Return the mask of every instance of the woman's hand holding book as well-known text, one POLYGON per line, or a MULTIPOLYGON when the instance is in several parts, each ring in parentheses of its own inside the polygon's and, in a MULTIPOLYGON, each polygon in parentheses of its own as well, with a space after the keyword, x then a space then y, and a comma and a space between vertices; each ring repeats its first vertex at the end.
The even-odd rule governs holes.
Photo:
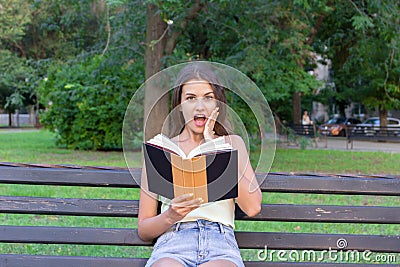
POLYGON ((168 216, 172 222, 173 223, 177 222, 183 219, 188 213, 197 208, 204 202, 201 198, 197 198, 193 199, 194 194, 188 193, 190 194, 184 194, 177 197, 171 200, 169 209, 167 211, 168 216))

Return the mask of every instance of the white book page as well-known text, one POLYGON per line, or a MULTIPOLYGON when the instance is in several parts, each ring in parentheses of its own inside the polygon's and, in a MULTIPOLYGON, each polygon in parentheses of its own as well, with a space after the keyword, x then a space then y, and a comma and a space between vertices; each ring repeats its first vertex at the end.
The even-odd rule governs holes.
POLYGON ((225 138, 221 137, 214 139, 202 144, 195 148, 186 155, 183 150, 181 150, 177 144, 167 137, 159 133, 158 135, 146 142, 155 145, 167 149, 176 153, 183 158, 192 158, 198 155, 208 153, 213 151, 217 151, 232 150, 232 146, 228 143, 225 142, 225 138))
POLYGON ((231 145, 230 144, 225 142, 225 138, 224 137, 221 137, 214 139, 200 145, 192 150, 187 156, 187 158, 191 158, 197 155, 208 153, 214 151, 220 151, 229 150, 233 149, 231 145))
POLYGON ((152 144, 159 147, 162 147, 168 150, 172 151, 176 153, 180 156, 185 158, 186 156, 186 155, 179 147, 179 146, 170 139, 167 137, 161 134, 158 134, 158 135, 148 141, 147 142, 147 143, 152 144))

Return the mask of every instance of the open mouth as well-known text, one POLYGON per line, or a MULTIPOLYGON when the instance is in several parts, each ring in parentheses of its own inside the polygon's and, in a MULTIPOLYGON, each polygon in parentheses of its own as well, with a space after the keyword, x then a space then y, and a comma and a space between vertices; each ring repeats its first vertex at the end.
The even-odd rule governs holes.
POLYGON ((195 115, 194 118, 194 122, 196 126, 201 127, 205 125, 206 121, 206 116, 202 114, 200 115, 195 115))

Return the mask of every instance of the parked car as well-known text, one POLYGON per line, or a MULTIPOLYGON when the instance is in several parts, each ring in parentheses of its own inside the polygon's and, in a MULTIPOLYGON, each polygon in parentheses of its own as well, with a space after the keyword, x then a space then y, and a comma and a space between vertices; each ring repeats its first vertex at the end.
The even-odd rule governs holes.
MULTIPOLYGON (((362 122, 364 123, 357 124, 353 129, 353 131, 357 131, 358 132, 362 131, 367 135, 374 135, 380 128, 380 118, 378 117, 372 117, 362 122)), ((400 119, 389 117, 387 119, 387 129, 385 130, 393 131, 395 132, 390 132, 395 135, 399 135, 400 133, 400 119)))
MULTIPOLYGON (((378 117, 371 117, 363 122, 356 125, 358 127, 365 127, 380 126, 380 118, 378 117)), ((400 127, 400 119, 388 117, 387 120, 387 127, 400 127)))
POLYGON ((320 134, 334 136, 346 136, 346 127, 355 125, 360 123, 362 122, 358 119, 354 118, 348 118, 336 117, 327 121, 326 123, 319 126, 319 130, 320 134))

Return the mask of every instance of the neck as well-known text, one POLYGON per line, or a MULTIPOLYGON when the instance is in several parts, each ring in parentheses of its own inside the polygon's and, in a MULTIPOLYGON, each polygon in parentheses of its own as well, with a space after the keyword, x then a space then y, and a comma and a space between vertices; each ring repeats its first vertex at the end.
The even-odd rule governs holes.
POLYGON ((188 130, 185 128, 181 134, 179 136, 179 142, 189 142, 194 143, 198 145, 199 145, 204 142, 204 138, 203 134, 197 134, 193 132, 188 130))

